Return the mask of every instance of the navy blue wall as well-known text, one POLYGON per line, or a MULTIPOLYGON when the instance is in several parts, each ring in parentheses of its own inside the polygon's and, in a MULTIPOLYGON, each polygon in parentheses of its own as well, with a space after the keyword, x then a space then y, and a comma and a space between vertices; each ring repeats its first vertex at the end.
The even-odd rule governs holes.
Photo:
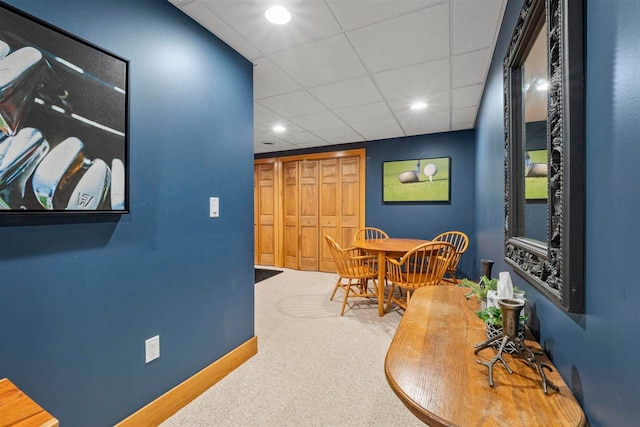
POLYGON ((252 189, 253 140, 252 65, 165 0, 13 0, 9 3, 110 51, 130 61, 130 139, 131 215, 103 218, 0 218, 0 371, 67 426, 112 425, 254 336, 252 189), (159 333, 162 357, 148 365, 144 364, 144 340, 159 333), (208 218, 208 197, 220 196, 220 219, 208 218))
POLYGON ((472 130, 406 137, 350 144, 256 155, 256 158, 263 158, 362 148, 366 148, 366 225, 381 228, 393 237, 400 237, 430 239, 443 231, 456 230, 465 232, 470 238, 469 248, 460 261, 459 270, 462 275, 471 276, 475 275, 475 245, 472 237, 474 233, 474 167, 475 153, 474 148, 475 132, 472 130), (383 161, 415 159, 434 157, 451 157, 451 204, 382 204, 382 165, 383 161))
POLYGON ((567 315, 529 286, 507 267, 503 259, 503 142, 502 59, 522 4, 522 0, 510 0, 506 11, 489 75, 477 124, 476 225, 479 257, 491 257, 497 262, 494 271, 511 271, 516 284, 526 289, 539 319, 537 327, 542 342, 566 381, 572 388, 593 425, 627 426, 640 424, 640 377, 638 371, 640 344, 636 338, 640 315, 640 288, 635 280, 640 229, 635 224, 640 206, 640 169, 637 165, 640 154, 638 112, 640 108, 640 56, 640 27, 636 24, 640 13, 640 2, 628 0, 587 0, 586 5, 586 162, 587 171, 586 200, 586 315, 567 315))

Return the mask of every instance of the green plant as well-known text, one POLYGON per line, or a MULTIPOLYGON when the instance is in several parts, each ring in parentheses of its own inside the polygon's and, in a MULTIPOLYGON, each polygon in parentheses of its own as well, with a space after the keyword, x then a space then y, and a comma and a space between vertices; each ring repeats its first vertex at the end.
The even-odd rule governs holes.
POLYGON ((471 292, 465 295, 466 298, 470 298, 471 296, 475 295, 478 299, 486 301, 487 297, 487 292, 490 290, 497 290, 498 278, 490 279, 485 276, 482 276, 479 283, 474 282, 466 278, 462 280, 462 285, 471 289, 471 292))
MULTIPOLYGON (((481 310, 476 313, 477 316, 486 323, 493 326, 498 327, 503 327, 502 318, 502 312, 500 308, 496 307, 489 307, 481 310)), ((527 322, 528 317, 524 315, 520 315, 520 324, 523 325, 527 322)))

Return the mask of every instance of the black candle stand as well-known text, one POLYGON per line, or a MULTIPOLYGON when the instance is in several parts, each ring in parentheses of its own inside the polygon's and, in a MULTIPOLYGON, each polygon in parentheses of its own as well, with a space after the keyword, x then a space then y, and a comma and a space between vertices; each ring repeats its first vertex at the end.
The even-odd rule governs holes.
POLYGON ((542 355, 542 353, 532 351, 518 336, 520 325, 519 316, 525 302, 513 299, 500 299, 498 303, 502 311, 503 327, 502 333, 474 346, 476 355, 481 351, 500 341, 500 346, 496 355, 488 362, 476 360, 476 362, 488 367, 489 371, 489 386, 494 388, 493 373, 493 367, 499 360, 511 375, 513 372, 503 357, 504 348, 510 340, 513 343, 518 355, 531 367, 538 372, 542 381, 542 386, 545 394, 548 394, 548 388, 559 391, 558 387, 546 378, 544 370, 552 371, 552 368, 547 364, 543 363, 536 359, 536 355, 542 355))

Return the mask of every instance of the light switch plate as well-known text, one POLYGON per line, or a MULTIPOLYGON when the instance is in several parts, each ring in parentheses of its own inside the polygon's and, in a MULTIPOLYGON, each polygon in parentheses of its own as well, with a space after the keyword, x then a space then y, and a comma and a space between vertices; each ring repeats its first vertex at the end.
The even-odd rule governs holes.
POLYGON ((210 197, 210 216, 211 218, 215 218, 219 217, 219 198, 217 197, 210 197))

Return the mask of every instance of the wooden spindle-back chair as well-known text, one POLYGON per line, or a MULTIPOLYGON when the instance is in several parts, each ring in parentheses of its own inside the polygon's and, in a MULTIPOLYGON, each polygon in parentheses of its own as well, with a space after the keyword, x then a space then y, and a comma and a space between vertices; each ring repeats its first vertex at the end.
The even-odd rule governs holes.
POLYGON ((377 257, 374 255, 361 255, 360 250, 356 248, 348 249, 344 249, 328 235, 324 236, 328 244, 336 266, 339 277, 329 300, 333 299, 338 288, 342 288, 345 294, 341 310, 341 316, 343 315, 347 301, 349 296, 356 297, 368 297, 377 298, 377 286, 376 281, 378 274, 374 267, 377 257), (368 285, 370 279, 373 283, 374 287, 373 292, 370 292, 368 285))
POLYGON ((461 256, 466 250, 468 246, 468 238, 465 233, 458 231, 448 231, 437 236, 431 241, 438 242, 446 242, 452 244, 456 250, 456 254, 446 273, 450 274, 452 277, 443 277, 443 281, 449 282, 455 284, 457 284, 456 273, 461 256))
POLYGON ((386 262, 386 279, 392 283, 385 309, 387 311, 392 301, 405 309, 409 303, 412 291, 421 287, 439 285, 450 264, 455 257, 456 251, 454 246, 445 242, 432 242, 419 245, 407 253, 399 260, 387 257, 386 262), (394 290, 396 286, 407 291, 405 298, 394 296, 394 290))

